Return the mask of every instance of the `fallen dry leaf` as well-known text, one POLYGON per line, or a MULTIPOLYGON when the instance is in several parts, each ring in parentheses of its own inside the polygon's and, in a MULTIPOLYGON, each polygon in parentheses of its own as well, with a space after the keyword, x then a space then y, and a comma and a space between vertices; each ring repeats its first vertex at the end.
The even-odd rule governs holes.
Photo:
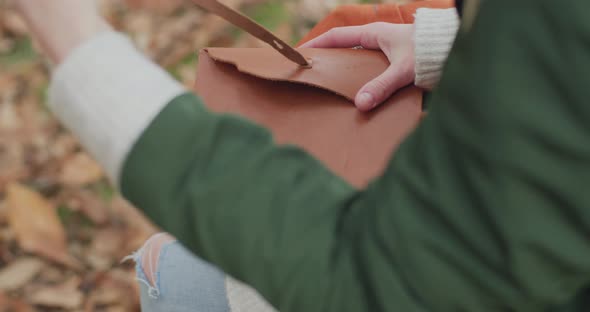
POLYGON ((27 283, 38 275, 45 265, 41 260, 34 258, 21 258, 11 263, 0 271, 0 291, 11 291, 16 290, 22 287, 27 283))
MULTIPOLYGON (((8 211, 6 202, 4 200, 0 200, 0 225, 1 225, 7 222, 7 217, 8 211)), ((1 243, 1 239, 0 241, 1 243)))
POLYGON ((99 306, 103 306, 114 305, 123 301, 125 294, 121 293, 120 289, 114 288, 109 288, 103 287, 95 291, 94 296, 94 304, 99 306))
POLYGON ((105 312, 125 312, 129 311, 126 307, 122 306, 113 306, 105 309, 105 312))
POLYGON ((60 285, 42 288, 30 294, 28 301, 32 304, 49 308, 57 308, 70 310, 79 308, 83 305, 84 297, 83 293, 79 289, 81 281, 80 281, 79 277, 74 277, 60 285))
POLYGON ((66 235, 63 227, 52 204, 50 203, 38 193, 20 184, 13 183, 8 185, 7 190, 8 216, 9 224, 15 233, 17 241, 22 249, 28 252, 43 256, 48 259, 70 267, 79 268, 81 267, 80 263, 68 254, 66 240, 66 235))
POLYGON ((1 292, 0 293, 0 312, 32 312, 34 311, 32 307, 23 301, 18 299, 12 298, 1 292))
POLYGON ((49 147, 49 151, 52 157, 59 158, 59 159, 64 158, 69 155, 75 152, 78 147, 78 143, 76 139, 72 134, 68 133, 63 133, 58 136, 55 139, 49 147))
POLYGON ((44 283, 51 284, 56 284, 62 281, 64 276, 64 271, 54 266, 46 266, 42 271, 37 278, 40 281, 44 283))
POLYGON ((13 131, 19 128, 22 124, 21 120, 17 114, 15 103, 14 103, 9 96, 5 96, 4 100, 0 102, 0 130, 5 131, 13 131))
POLYGON ((89 218, 95 225, 105 225, 109 220, 109 205, 102 200, 99 195, 86 190, 73 189, 66 193, 65 204, 74 211, 79 211, 89 218))
POLYGON ((160 230, 138 210, 127 201, 119 196, 112 200, 112 210, 114 215, 120 220, 126 223, 128 232, 127 236, 126 245, 124 249, 129 253, 133 252, 141 247, 149 237, 155 234, 160 230))
POLYGON ((28 176, 29 172, 24 161, 24 153, 25 155, 24 147, 21 143, 10 140, 4 140, 0 137, 0 191, 2 191, 8 183, 22 179, 28 176))
POLYGON ((15 239, 14 233, 10 228, 6 227, 0 227, 0 262, 5 261, 3 262, 9 261, 13 259, 12 252, 10 252, 9 248, 10 242, 14 241, 15 239))
POLYGON ((129 298, 139 298, 139 287, 135 277, 134 271, 124 270, 116 268, 108 272, 97 273, 86 282, 95 290, 90 293, 89 297, 86 301, 84 309, 85 312, 95 312, 97 307, 105 308, 105 311, 139 311, 139 306, 137 301, 129 300, 129 298))
POLYGON ((16 11, 10 10, 5 10, 4 12, 0 12, 0 15, 4 29, 9 32, 13 33, 13 34, 22 36, 28 34, 28 29, 27 25, 20 15, 16 11))
POLYGON ((86 259, 91 265, 93 267, 98 270, 105 270, 111 267, 114 263, 118 263, 118 259, 122 259, 125 255, 122 250, 124 246, 124 234, 122 231, 115 228, 107 228, 96 232, 86 259))
POLYGON ((67 159, 62 169, 60 176, 60 180, 64 185, 73 186, 83 186, 100 181, 104 176, 102 168, 89 156, 85 152, 80 152, 67 159))

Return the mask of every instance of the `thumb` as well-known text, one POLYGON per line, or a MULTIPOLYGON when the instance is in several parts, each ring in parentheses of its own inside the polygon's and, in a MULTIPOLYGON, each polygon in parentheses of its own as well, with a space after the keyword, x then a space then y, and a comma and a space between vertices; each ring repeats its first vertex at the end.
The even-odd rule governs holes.
POLYGON ((355 100, 355 104, 360 111, 367 111, 373 109, 385 101, 399 89, 411 83, 414 78, 411 69, 407 64, 392 64, 385 72, 365 85, 358 93, 355 100))

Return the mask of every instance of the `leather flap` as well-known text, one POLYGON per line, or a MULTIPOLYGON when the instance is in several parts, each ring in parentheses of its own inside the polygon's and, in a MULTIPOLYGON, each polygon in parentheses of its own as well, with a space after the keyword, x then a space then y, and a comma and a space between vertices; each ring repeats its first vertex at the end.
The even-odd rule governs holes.
POLYGON ((215 61, 233 64, 241 72, 269 80, 299 83, 324 89, 333 92, 353 101, 359 90, 367 83, 378 76, 386 70, 390 63, 382 52, 362 49, 298 49, 312 64, 312 68, 304 68, 292 62, 273 49, 269 48, 208 48, 204 50, 215 61))

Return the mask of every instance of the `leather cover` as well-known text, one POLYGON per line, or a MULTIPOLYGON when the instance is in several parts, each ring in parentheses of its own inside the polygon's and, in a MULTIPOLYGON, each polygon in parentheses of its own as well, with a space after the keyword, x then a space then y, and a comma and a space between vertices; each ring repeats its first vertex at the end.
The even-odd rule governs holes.
POLYGON ((274 50, 270 49, 215 49, 203 50, 200 55, 196 91, 212 111, 239 114, 272 130, 277 142, 299 145, 319 159, 332 170, 357 187, 363 187, 383 170, 393 150, 417 124, 421 115, 421 91, 414 87, 406 88, 395 95, 379 109, 371 113, 360 113, 350 100, 362 86, 383 71, 388 64, 381 52, 356 50, 329 50, 303 51, 304 55, 313 55, 314 68, 301 71, 297 65, 287 60, 274 50))
MULTIPOLYGON (((312 60, 312 68, 303 68, 290 61, 271 48, 244 49, 232 48, 210 48, 201 50, 195 89, 207 107, 216 112, 238 114, 266 127, 271 130, 277 142, 281 144, 295 144, 305 149, 333 171, 355 186, 363 187, 382 172, 395 149, 416 126, 422 116, 422 91, 414 87, 408 87, 399 91, 372 113, 362 113, 357 110, 352 100, 361 87, 384 71, 390 65, 386 57, 379 51, 344 49, 305 49, 299 50, 305 57, 312 60)), ((332 23, 327 19, 317 29, 332 23)), ((316 35, 322 33, 313 29, 316 35)))

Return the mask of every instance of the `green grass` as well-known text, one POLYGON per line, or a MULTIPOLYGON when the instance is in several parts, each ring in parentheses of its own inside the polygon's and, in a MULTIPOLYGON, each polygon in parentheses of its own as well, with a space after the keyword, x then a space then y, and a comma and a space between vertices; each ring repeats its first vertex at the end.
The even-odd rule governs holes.
POLYGON ((0 54, 0 66, 12 66, 34 61, 36 60, 38 56, 34 49, 33 50, 32 41, 28 38, 21 38, 16 40, 15 45, 12 50, 7 53, 0 54))
POLYGON ((255 6, 248 9, 245 12, 248 16, 268 29, 274 30, 284 22, 289 20, 289 13, 284 3, 277 1, 272 1, 255 6))
POLYGON ((73 226, 78 226, 86 228, 89 227, 93 227, 94 223, 86 216, 80 212, 75 211, 66 205, 61 205, 57 207, 57 213, 60 220, 63 226, 67 228, 73 226))
POLYGON ((195 52, 188 55, 178 63, 168 67, 167 70, 175 79, 180 80, 182 80, 178 71, 185 65, 189 65, 195 68, 196 71, 198 60, 198 54, 199 53, 195 52))
POLYGON ((96 194, 98 194, 102 200, 106 202, 111 201, 114 196, 115 196, 116 192, 116 191, 112 186, 107 180, 102 180, 89 186, 89 189, 96 194))
MULTIPOLYGON (((290 20, 290 15, 287 7, 283 2, 275 0, 273 1, 253 6, 247 8, 242 12, 244 13, 255 21, 271 31, 275 30, 280 26, 290 20)), ((237 28, 233 28, 231 32, 233 40, 238 40, 245 32, 237 28)), ((284 38, 288 42, 294 42, 294 38, 284 38)))

